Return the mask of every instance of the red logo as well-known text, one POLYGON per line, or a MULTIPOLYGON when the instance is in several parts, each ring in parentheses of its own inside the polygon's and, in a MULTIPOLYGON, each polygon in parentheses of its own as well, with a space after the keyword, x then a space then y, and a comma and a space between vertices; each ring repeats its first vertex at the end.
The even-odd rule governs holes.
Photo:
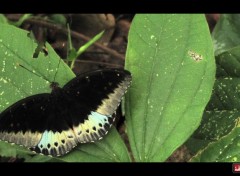
POLYGON ((240 163, 233 163, 232 168, 234 173, 240 173, 240 163))

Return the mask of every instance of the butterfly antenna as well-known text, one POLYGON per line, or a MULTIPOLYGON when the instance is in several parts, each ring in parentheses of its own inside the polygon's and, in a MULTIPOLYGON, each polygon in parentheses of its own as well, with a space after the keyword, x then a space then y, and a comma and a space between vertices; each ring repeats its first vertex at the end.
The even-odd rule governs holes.
POLYGON ((57 65, 57 71, 55 73, 54 77, 53 82, 55 82, 56 75, 57 75, 60 64, 61 60, 59 57, 58 67, 57 65))
POLYGON ((18 64, 18 65, 26 70, 39 77, 42 78, 47 81, 50 82, 47 78, 42 75, 42 76, 37 74, 36 72, 31 70, 20 64, 18 64))

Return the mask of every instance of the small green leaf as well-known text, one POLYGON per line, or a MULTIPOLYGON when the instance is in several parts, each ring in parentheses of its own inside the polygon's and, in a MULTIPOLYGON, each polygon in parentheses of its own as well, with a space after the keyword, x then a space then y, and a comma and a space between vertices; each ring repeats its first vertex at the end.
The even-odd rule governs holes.
POLYGON ((0 24, 7 24, 8 23, 8 19, 4 16, 6 15, 0 14, 0 24))
POLYGON ((239 46, 232 48, 216 57, 217 69, 217 78, 239 78, 240 76, 240 46, 239 46))
POLYGON ((16 157, 17 153, 16 148, 11 146, 11 144, 4 142, 0 141, 0 147, 1 145, 0 150, 0 156, 9 157, 16 157))
POLYGON ((53 14, 49 16, 50 20, 52 20, 52 22, 53 22, 60 25, 65 26, 66 26, 67 22, 67 21, 66 17, 62 14, 53 14))
POLYGON ((70 24, 67 24, 68 34, 68 52, 67 61, 74 61, 77 57, 77 53, 75 48, 73 47, 72 42, 71 35, 71 31, 69 25, 70 24))
MULTIPOLYGON (((85 44, 81 47, 80 47, 76 53, 76 54, 75 58, 73 60, 71 57, 72 63, 71 61, 71 66, 69 67, 73 68, 74 67, 74 63, 77 58, 78 57, 84 52, 97 41, 103 36, 104 32, 103 30, 102 32, 101 32, 95 36, 85 44)), ((74 55, 75 53, 76 52, 72 52, 73 54, 71 55, 74 55)), ((72 57, 74 56, 70 56, 72 57)))
POLYGON ((32 14, 25 14, 23 15, 22 15, 18 21, 14 22, 11 21, 10 23, 13 25, 15 25, 17 27, 21 26, 24 21, 32 17, 32 14))
POLYGON ((240 14, 222 14, 212 33, 212 36, 215 48, 215 54, 216 56, 232 48, 240 45, 240 38, 239 34, 240 26, 240 14))
POLYGON ((103 35, 105 31, 103 31, 101 32, 95 36, 85 44, 81 47, 79 49, 77 52, 77 58, 79 56, 84 52, 93 44, 100 39, 103 35))
POLYGON ((76 60, 77 56, 77 52, 76 52, 75 48, 73 48, 69 50, 68 55, 67 61, 72 61, 72 62, 76 60))
POLYGON ((227 135, 223 137, 219 140, 215 142, 209 144, 205 149, 201 151, 195 156, 190 160, 193 162, 239 162, 240 160, 240 134, 240 128, 238 127, 236 127, 232 132, 227 135))
POLYGON ((204 15, 162 15, 136 15, 132 23, 129 35, 129 40, 126 58, 126 69, 131 71, 133 77, 132 84, 126 98, 126 110, 127 130, 133 155, 136 161, 164 161, 181 145, 185 142, 199 125, 203 111, 210 97, 215 77, 215 64, 213 54, 213 48, 209 30, 204 15))

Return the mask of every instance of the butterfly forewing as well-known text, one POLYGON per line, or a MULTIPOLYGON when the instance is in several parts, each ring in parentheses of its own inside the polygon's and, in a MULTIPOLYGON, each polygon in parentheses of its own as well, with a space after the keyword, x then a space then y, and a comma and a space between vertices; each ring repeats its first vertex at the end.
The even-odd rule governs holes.
POLYGON ((74 79, 64 86, 64 90, 68 96, 73 98, 72 102, 76 102, 72 107, 72 112, 77 113, 73 115, 73 128, 79 142, 88 142, 95 141, 101 138, 107 133, 114 120, 115 116, 114 114, 123 96, 130 84, 131 79, 131 75, 128 71, 116 69, 115 70, 107 69, 84 74, 74 79), (83 118, 79 118, 79 114, 82 114, 83 118))
POLYGON ((115 69, 115 70, 107 69, 105 70, 101 70, 89 73, 83 74, 80 76, 75 78, 64 86, 63 88, 67 93, 71 97, 75 98, 78 102, 83 104, 92 110, 96 110, 100 113, 106 115, 111 115, 116 109, 122 97, 126 91, 130 84, 131 79, 131 75, 128 71, 115 69))
POLYGON ((39 94, 28 97, 19 101, 8 108, 0 114, 0 140, 25 146, 38 153, 41 153, 47 155, 58 156, 66 154, 79 143, 92 142, 102 138, 107 133, 115 118, 115 112, 123 96, 130 84, 131 76, 128 71, 117 69, 106 69, 80 75, 73 79, 62 88, 64 89, 58 88, 49 94, 39 94))

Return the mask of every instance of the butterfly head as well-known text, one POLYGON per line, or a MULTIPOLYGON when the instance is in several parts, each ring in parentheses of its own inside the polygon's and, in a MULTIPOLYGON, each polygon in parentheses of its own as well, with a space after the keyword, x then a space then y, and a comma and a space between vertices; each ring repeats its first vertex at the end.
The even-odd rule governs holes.
POLYGON ((53 82, 50 84, 50 88, 53 90, 59 89, 60 87, 59 88, 59 83, 55 82, 53 82))

